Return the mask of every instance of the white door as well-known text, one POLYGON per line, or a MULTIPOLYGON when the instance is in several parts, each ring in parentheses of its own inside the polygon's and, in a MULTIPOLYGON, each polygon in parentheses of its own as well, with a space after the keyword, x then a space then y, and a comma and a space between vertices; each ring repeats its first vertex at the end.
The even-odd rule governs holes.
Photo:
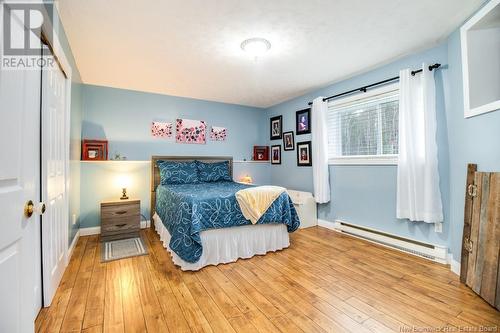
POLYGON ((42 219, 43 272, 44 306, 49 306, 61 279, 66 265, 66 251, 68 247, 68 201, 66 188, 67 160, 69 156, 69 143, 68 116, 66 110, 66 78, 58 66, 44 69, 42 76, 42 199, 47 204, 47 209, 42 219))
MULTIPOLYGON (((41 305, 40 270, 40 231, 39 216, 35 213, 29 219, 24 213, 24 204, 31 199, 36 205, 39 198, 39 151, 40 83, 40 71, 31 70, 0 70, 0 332, 33 332, 35 318, 41 305)), ((12 19, 12 31, 17 39, 22 36, 23 26, 17 21, 12 19)), ((3 55, 3 42, 0 42, 0 51, 3 55)), ((0 36, 3 36, 2 26, 0 28, 0 36)))

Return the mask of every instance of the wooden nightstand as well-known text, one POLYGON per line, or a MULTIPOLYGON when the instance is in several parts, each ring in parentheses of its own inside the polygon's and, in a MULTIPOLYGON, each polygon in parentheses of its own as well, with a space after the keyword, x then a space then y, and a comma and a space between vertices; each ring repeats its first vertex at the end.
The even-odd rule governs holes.
POLYGON ((139 236, 140 224, 140 200, 129 199, 127 200, 121 200, 102 202, 101 205, 101 241, 106 241, 118 239, 137 237, 139 236))

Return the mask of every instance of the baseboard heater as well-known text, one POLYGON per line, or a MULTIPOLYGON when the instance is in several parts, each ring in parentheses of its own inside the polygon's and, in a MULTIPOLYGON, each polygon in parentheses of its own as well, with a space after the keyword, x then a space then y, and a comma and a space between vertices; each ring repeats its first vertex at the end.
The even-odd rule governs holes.
POLYGON ((373 229, 350 224, 343 221, 337 221, 333 223, 335 229, 340 232, 346 234, 363 239, 398 250, 443 264, 447 264, 447 247, 436 245, 426 243, 390 234, 373 229))

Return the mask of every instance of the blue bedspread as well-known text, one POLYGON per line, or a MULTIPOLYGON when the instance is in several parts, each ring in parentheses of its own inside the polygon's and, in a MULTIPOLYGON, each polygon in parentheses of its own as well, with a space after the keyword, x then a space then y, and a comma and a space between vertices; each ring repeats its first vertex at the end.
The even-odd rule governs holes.
MULTIPOLYGON (((243 215, 235 196, 236 192, 250 186, 232 182, 217 182, 215 183, 207 183, 158 186, 156 192, 156 212, 159 216, 171 235, 170 248, 184 260, 193 263, 198 261, 203 251, 201 243, 200 232, 205 230, 252 224, 243 215)), ((299 219, 291 200, 286 192, 281 194, 256 224, 281 223, 286 224, 288 232, 294 232, 300 225, 299 219)))

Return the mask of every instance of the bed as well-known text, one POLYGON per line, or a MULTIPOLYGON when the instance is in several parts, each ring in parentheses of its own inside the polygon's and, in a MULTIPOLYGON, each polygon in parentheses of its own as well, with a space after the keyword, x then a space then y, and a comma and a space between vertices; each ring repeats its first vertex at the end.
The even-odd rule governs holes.
POLYGON ((258 221, 254 225, 244 218, 234 193, 251 186, 230 181, 226 181, 191 184, 174 184, 162 185, 160 179, 160 171, 157 165, 157 161, 191 162, 196 160, 205 163, 227 162, 232 179, 232 157, 186 157, 152 156, 151 167, 151 210, 155 228, 164 246, 171 255, 173 262, 183 270, 197 270, 205 266, 233 262, 240 258, 249 258, 255 255, 280 250, 289 246, 288 233, 296 230, 300 223, 297 214, 290 198, 286 192, 280 194, 258 221))

